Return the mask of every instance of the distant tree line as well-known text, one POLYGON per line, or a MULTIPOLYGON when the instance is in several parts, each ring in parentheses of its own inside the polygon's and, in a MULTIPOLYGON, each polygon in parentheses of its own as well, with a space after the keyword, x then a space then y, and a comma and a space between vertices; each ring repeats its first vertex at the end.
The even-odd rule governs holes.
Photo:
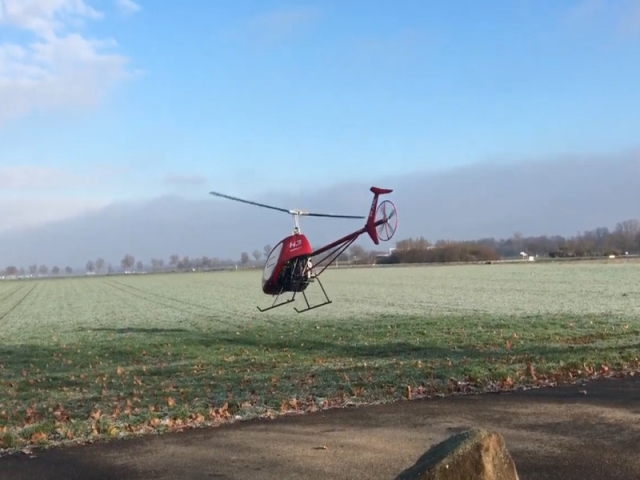
POLYGON ((494 248, 501 257, 505 258, 518 256, 521 251, 533 255, 553 257, 587 257, 632 254, 640 254, 640 220, 631 219, 617 223, 613 231, 606 227, 601 227, 576 234, 569 237, 557 236, 537 236, 525 237, 518 233, 514 234, 511 238, 505 240, 485 239, 478 240, 476 243, 494 248))
MULTIPOLYGON (((29 266, 27 270, 23 267, 10 266, 5 269, 3 273, 7 276, 26 276, 28 271, 28 275, 35 275, 39 273, 41 275, 47 275, 49 272, 48 266, 44 265, 39 265, 35 264, 29 266)), ((51 270, 52 275, 59 275, 61 271, 60 267, 54 266, 51 270)), ((68 275, 73 273, 72 267, 68 266, 64 268, 64 272, 68 275)))
MULTIPOLYGON (((397 240, 395 250, 391 253, 373 250, 368 251, 359 245, 353 245, 337 258, 338 263, 362 264, 383 263, 436 263, 490 261, 519 257, 522 253, 533 256, 556 258, 567 257, 591 257, 640 253, 640 220, 632 219, 617 223, 613 231, 606 227, 600 227, 567 237, 559 236, 524 236, 517 232, 509 238, 503 239, 487 238, 465 241, 438 240, 433 243, 422 237, 397 240)), ((167 262, 161 258, 152 258, 147 266, 129 253, 120 260, 120 272, 141 272, 149 268, 152 272, 175 271, 205 271, 235 267, 238 263, 242 266, 259 265, 265 261, 272 249, 271 245, 265 245, 261 251, 257 249, 250 254, 242 251, 239 261, 205 256, 193 258, 176 254, 170 255, 167 262)), ((49 275, 49 266, 32 264, 26 268, 13 266, 5 267, 4 276, 49 275)), ((86 274, 112 274, 117 270, 102 258, 86 262, 86 274)), ((57 265, 51 268, 51 275, 57 276, 63 273, 57 265)), ((72 267, 68 266, 63 269, 66 276, 74 273, 72 267)))
POLYGON ((559 235, 549 236, 524 236, 517 232, 509 238, 505 239, 486 238, 470 241, 459 242, 440 239, 433 244, 423 238, 401 240, 396 243, 396 250, 385 258, 377 259, 383 263, 431 263, 489 261, 501 259, 517 258, 522 255, 553 258, 615 256, 640 253, 640 220, 632 219, 617 223, 613 231, 606 227, 601 227, 565 237, 559 235))

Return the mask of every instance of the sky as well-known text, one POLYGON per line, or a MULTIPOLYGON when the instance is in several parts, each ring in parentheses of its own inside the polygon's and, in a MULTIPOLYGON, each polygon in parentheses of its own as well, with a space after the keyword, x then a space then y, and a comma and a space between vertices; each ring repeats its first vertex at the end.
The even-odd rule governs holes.
POLYGON ((419 172, 439 171, 482 162, 512 162, 566 155, 617 153, 638 148, 640 125, 640 0, 516 0, 427 2, 423 0, 391 2, 354 0, 232 2, 123 0, 0 0, 0 231, 14 230, 96 210, 114 201, 148 199, 172 193, 199 200, 212 190, 253 198, 267 191, 300 192, 328 187, 342 181, 364 181, 419 172))

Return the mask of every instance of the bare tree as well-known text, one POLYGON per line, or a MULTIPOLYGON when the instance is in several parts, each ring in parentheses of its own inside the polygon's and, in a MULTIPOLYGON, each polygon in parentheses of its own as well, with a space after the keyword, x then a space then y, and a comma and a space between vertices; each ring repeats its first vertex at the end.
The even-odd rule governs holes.
POLYGON ((183 259, 178 261, 177 267, 179 270, 183 270, 190 269, 192 264, 192 263, 188 256, 185 256, 183 259))
POLYGON ((52 269, 52 272, 54 275, 58 275, 60 272, 60 268, 58 266, 54 266, 52 269))
POLYGON ((95 270, 95 265, 93 261, 91 260, 89 260, 86 264, 86 270, 91 273, 92 272, 95 270))
POLYGON ((362 260, 366 256, 366 252, 364 248, 362 246, 358 245, 352 245, 349 249, 349 251, 351 259, 356 260, 362 260))
POLYGON ((263 247, 263 253, 265 258, 268 258, 269 254, 271 253, 272 249, 271 245, 268 245, 268 244, 263 247))
POLYGON ((246 265, 249 261, 249 256, 247 252, 242 252, 241 257, 241 261, 242 265, 246 265))
POLYGON ((138 260, 137 264, 136 262, 136 269, 142 271, 144 269, 144 265, 142 261, 141 260, 138 260))
POLYGON ((69 274, 73 273, 73 269, 69 266, 65 267, 65 273, 68 274, 69 274))
POLYGON ((259 261, 263 253, 256 249, 257 250, 254 250, 252 254, 256 261, 257 262, 259 261))
POLYGON ((39 269, 39 273, 46 275, 48 272, 48 267, 45 265, 40 265, 39 269))
POLYGON ((524 247, 523 235, 519 232, 515 232, 512 237, 512 243, 517 250, 521 251, 524 247))
POLYGON ((17 275, 18 271, 18 268, 14 266, 10 266, 5 269, 5 274, 8 276, 12 276, 17 275))
POLYGON ((161 270, 164 264, 164 259, 152 258, 151 261, 152 268, 155 270, 161 270))
POLYGON ((103 270, 105 265, 105 260, 102 258, 98 258, 95 262, 95 268, 98 274, 102 273, 103 270))
POLYGON ((171 267, 176 268, 180 260, 179 255, 175 254, 172 254, 170 257, 169 264, 171 267))
POLYGON ((135 259, 132 255, 128 254, 126 254, 121 261, 121 265, 122 267, 125 271, 131 269, 135 263, 135 259))
POLYGON ((38 267, 37 265, 33 264, 28 267, 29 269, 29 273, 32 275, 36 274, 38 267))
POLYGON ((609 229, 606 227, 597 227, 594 232, 596 239, 596 243, 598 248, 602 249, 605 241, 610 234, 609 229))
POLYGON ((429 241, 423 237, 415 239, 412 238, 401 240, 395 243, 398 250, 404 250, 413 248, 424 249, 428 248, 431 245, 429 241))
POLYGON ((636 236, 640 233, 640 221, 636 219, 631 219, 617 223, 615 230, 615 241, 621 250, 626 251, 633 250, 635 245, 636 236))

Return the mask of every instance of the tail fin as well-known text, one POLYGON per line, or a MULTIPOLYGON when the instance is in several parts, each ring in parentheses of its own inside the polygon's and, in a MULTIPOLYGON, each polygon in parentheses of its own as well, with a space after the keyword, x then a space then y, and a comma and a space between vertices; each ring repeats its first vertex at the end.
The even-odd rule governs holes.
POLYGON ((394 190, 390 189, 385 189, 372 186, 370 190, 374 195, 367 221, 366 226, 366 230, 375 245, 379 244, 378 236, 376 230, 375 221, 375 217, 378 201, 378 196, 391 193, 394 190))

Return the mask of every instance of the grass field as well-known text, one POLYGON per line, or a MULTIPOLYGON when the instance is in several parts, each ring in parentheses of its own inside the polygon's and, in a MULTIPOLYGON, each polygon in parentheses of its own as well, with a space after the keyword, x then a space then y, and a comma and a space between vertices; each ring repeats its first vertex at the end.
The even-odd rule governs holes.
POLYGON ((191 425, 215 424, 230 418, 270 415, 289 410, 308 411, 350 403, 388 401, 401 398, 450 393, 456 391, 483 391, 589 374, 606 369, 636 368, 640 354, 640 263, 605 264, 496 265, 410 268, 351 269, 326 271, 322 279, 334 304, 299 315, 289 306, 267 313, 257 312, 256 305, 267 306, 272 300, 260 293, 260 273, 255 271, 32 280, 0 282, 0 448, 12 450, 28 444, 50 444, 164 431, 191 425))

